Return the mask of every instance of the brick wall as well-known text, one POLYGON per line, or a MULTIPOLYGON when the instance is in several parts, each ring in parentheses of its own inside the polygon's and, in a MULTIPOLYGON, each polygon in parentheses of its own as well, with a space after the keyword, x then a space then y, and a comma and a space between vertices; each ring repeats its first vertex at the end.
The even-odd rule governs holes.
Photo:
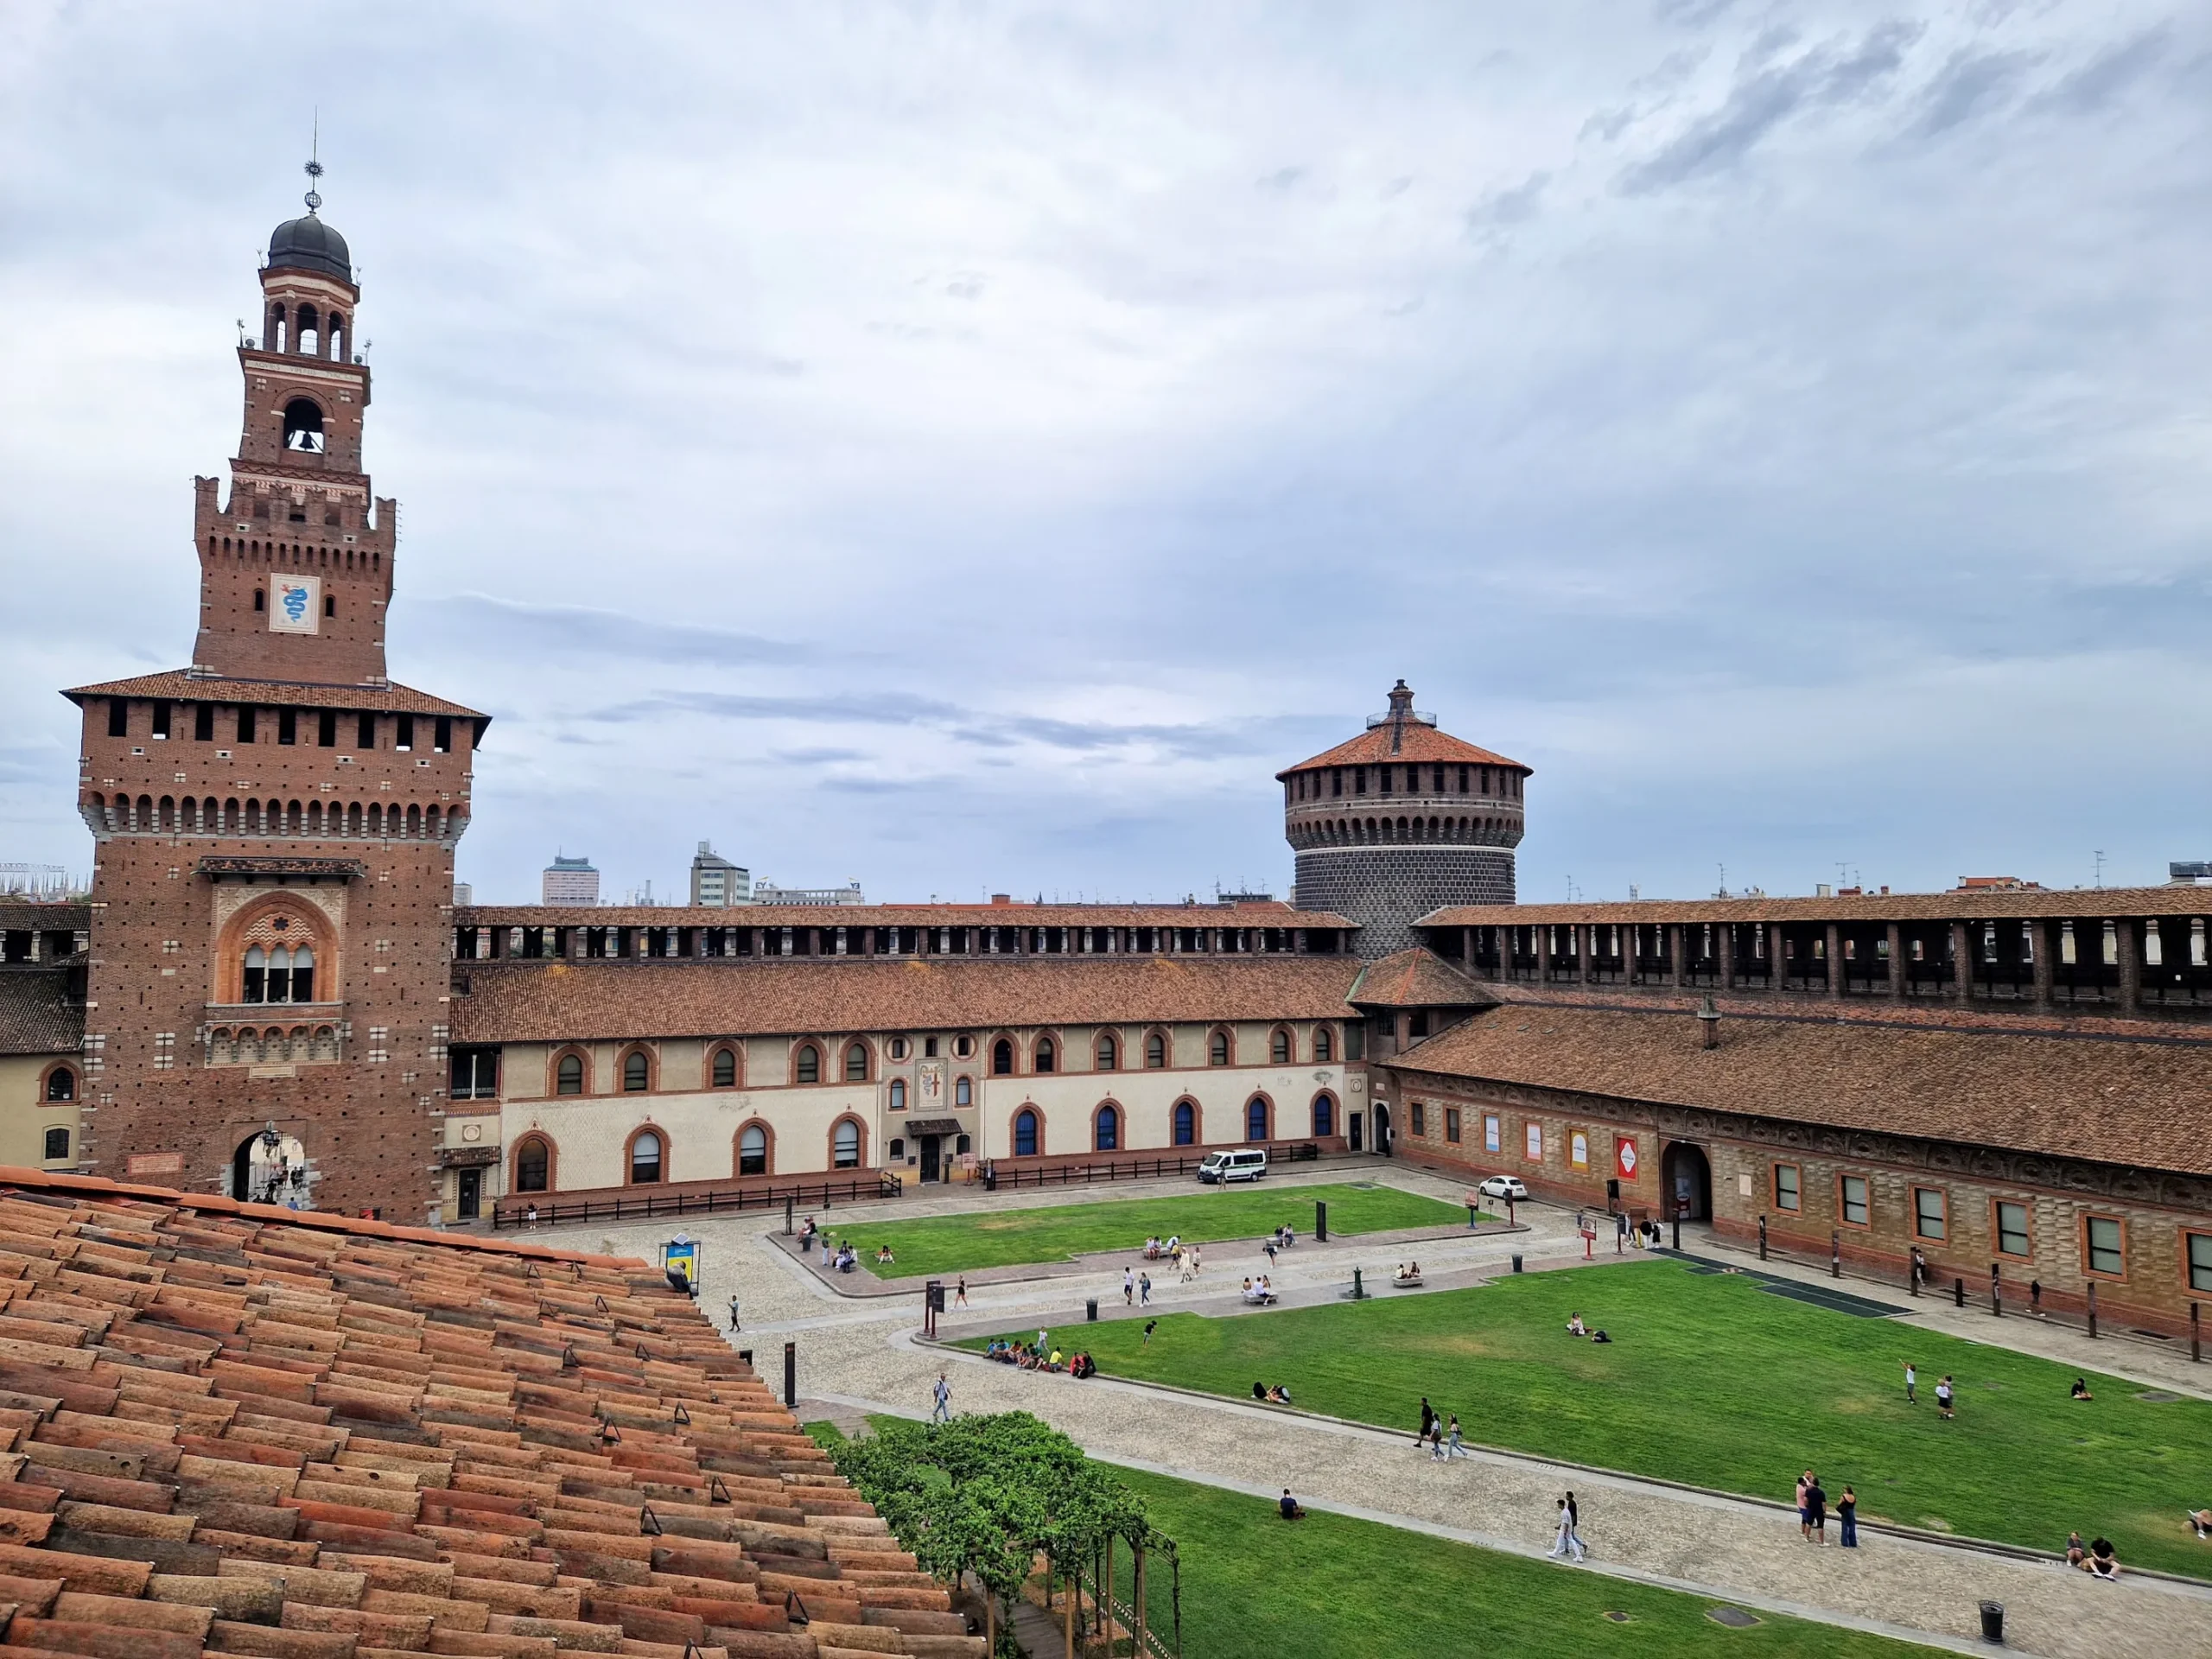
POLYGON ((1459 904, 1512 904, 1515 894, 1515 854, 1507 849, 1406 843, 1304 849, 1296 854, 1294 903, 1301 909, 1336 912, 1360 924, 1354 944, 1359 955, 1371 960, 1421 942, 1413 932, 1413 922, 1437 909, 1459 904))

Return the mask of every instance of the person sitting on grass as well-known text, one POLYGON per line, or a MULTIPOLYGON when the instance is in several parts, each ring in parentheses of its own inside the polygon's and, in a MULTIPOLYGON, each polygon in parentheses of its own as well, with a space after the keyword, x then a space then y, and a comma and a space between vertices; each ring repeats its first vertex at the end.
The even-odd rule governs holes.
POLYGON ((1566 1327, 1567 1334, 1582 1338, 1589 1334, 1580 1314, 1577 1312, 1572 1313, 1566 1327))
POLYGON ((2212 1540, 2212 1506, 2204 1509, 2188 1511, 2186 1517, 2194 1532, 2195 1536, 2201 1541, 2212 1540))
POLYGON ((1590 1334, 1590 1339, 1595 1344, 1610 1344, 1612 1340, 1604 1328, 1600 1327, 1593 1330, 1590 1334))
POLYGON ((1285 1488, 1278 1504, 1279 1514, 1282 1519, 1292 1521, 1305 1518, 1307 1511, 1295 1503, 1289 1488, 1285 1488))
POLYGON ((880 1264, 894 1262, 896 1258, 892 1248, 887 1244, 879 1245, 875 1255, 875 1262, 880 1264))
POLYGON ((1064 1357, 1062 1351, 1056 1348, 1052 1351, 1046 1369, 1054 1372, 1058 1372, 1064 1370, 1064 1357))
POLYGON ((2089 1401, 2094 1399, 2094 1395, 2087 1385, 2085 1378, 2077 1376, 2071 1385, 2069 1391, 2069 1398, 2075 1401, 2089 1401))
POLYGON ((1252 1385, 1252 1397, 1256 1401, 1265 1402, 1268 1397, 1268 1390, 1262 1382, 1256 1381, 1252 1385))
POLYGON ((2077 1530, 2069 1532, 2065 1550, 2065 1559, 2068 1566, 2076 1567, 2085 1567, 2088 1552, 2087 1548, 2077 1530))
POLYGON ((1097 1370, 1095 1362, 1087 1351, 1079 1351, 1070 1361, 1069 1374, 1076 1379, 1085 1379, 1095 1376, 1097 1370))
POLYGON ((2102 1536, 2092 1541, 2087 1565, 2092 1577, 2107 1582, 2116 1581, 2120 1575, 2120 1569, 2113 1544, 2102 1536))
POLYGON ((1268 1387, 1266 1397, 1268 1402, 1288 1406, 1294 1403, 1287 1386, 1278 1384, 1268 1387))

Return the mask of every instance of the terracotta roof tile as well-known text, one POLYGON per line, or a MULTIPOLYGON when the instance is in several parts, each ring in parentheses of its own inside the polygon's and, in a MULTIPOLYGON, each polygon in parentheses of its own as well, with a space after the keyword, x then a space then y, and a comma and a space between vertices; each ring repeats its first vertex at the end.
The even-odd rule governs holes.
POLYGON ((452 1002, 454 1040, 486 1043, 859 1031, 1148 1023, 1157 1021, 1342 1018, 1361 963, 1347 956, 1232 957, 1063 957, 1042 961, 785 959, 746 963, 671 962, 503 963, 471 964, 472 994, 452 1002))
POLYGON ((67 970, 14 968, 0 970, 0 1055, 29 1055, 76 1052, 81 1046, 84 1030, 84 1011, 81 1004, 73 1005, 67 998, 67 970))
POLYGON ((845 1650, 981 1656, 939 1586, 922 1573, 692 1305, 640 1262, 552 1249, 486 1248, 482 1241, 36 1172, 0 1169, 0 1431, 16 1448, 0 1454, 0 1603, 14 1604, 16 1646, 130 1659, 197 1659, 203 1650, 286 1659, 340 1659, 374 1649, 549 1658, 563 1649, 678 1656, 823 1656, 845 1650), (785 1592, 804 1597, 811 1625, 785 1619, 785 1592))
POLYGON ((1954 890, 1928 893, 1861 894, 1825 898, 1782 898, 1459 906, 1437 910, 1415 924, 1427 927, 1542 925, 1758 922, 1825 922, 1880 924, 1889 921, 2000 919, 2033 918, 2082 918, 2132 916, 2212 916, 2212 888, 2175 884, 2141 888, 1954 890))
POLYGON ((2212 1147, 2202 1132, 2212 1108, 2212 1044, 2137 1025, 2132 1035, 1755 1013, 1724 1012, 1715 1049, 1704 1050, 1695 1015, 1677 1007, 1635 1008, 1524 1002, 1485 1010, 1385 1064, 1402 1071, 1573 1090, 1638 1102, 1757 1115, 1871 1133, 1901 1135, 2192 1175, 2212 1175, 2212 1147))
POLYGON ((1370 962, 1345 1000, 1361 1007, 1483 1007, 1498 1001, 1488 988, 1442 960, 1426 947, 1417 946, 1370 962))
POLYGON ((1446 734, 1421 721, 1408 721, 1398 730, 1399 748, 1392 748, 1393 728, 1387 721, 1336 747, 1275 774, 1278 781, 1296 772, 1323 766, 1405 762, 1487 765, 1509 768, 1533 776, 1531 767, 1446 734))
POLYGON ((746 906, 724 909, 678 906, 480 906, 455 908, 457 925, 522 926, 817 927, 1025 927, 1290 928, 1349 929, 1355 925, 1335 912, 1299 911, 1279 900, 1229 905, 982 905, 746 906))
POLYGON ((69 689, 61 694, 74 702, 98 696, 276 706, 292 706, 448 715, 479 720, 490 719, 480 712, 398 683, 377 686, 281 682, 193 675, 183 671, 167 671, 69 689))

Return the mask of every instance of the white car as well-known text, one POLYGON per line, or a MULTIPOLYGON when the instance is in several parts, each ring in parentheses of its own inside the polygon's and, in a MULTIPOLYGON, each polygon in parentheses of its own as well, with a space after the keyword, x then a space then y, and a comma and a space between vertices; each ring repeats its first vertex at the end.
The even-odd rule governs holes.
POLYGON ((1516 1203, 1529 1201, 1529 1191, 1519 1179, 1509 1176, 1495 1176, 1480 1182, 1477 1191, 1485 1198, 1511 1201, 1516 1203))

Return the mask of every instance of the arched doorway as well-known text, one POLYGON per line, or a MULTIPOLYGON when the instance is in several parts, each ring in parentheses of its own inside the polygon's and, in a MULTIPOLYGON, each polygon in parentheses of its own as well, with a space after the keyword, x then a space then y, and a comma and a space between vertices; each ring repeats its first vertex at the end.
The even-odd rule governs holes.
POLYGON ((1392 1142, 1390 1109, 1387 1103, 1378 1100, 1373 1105, 1374 1124, 1374 1151, 1385 1157, 1392 1155, 1392 1142))
POLYGON ((246 1137, 235 1150, 232 1165, 231 1197, 242 1201, 305 1208, 308 1171, 304 1147, 297 1137, 280 1133, 273 1124, 246 1137))
POLYGON ((1703 1149, 1690 1143, 1669 1143, 1662 1156, 1662 1183, 1663 1216, 1669 1220, 1679 1215, 1683 1220, 1709 1221, 1712 1212, 1712 1179, 1709 1162, 1703 1149))

